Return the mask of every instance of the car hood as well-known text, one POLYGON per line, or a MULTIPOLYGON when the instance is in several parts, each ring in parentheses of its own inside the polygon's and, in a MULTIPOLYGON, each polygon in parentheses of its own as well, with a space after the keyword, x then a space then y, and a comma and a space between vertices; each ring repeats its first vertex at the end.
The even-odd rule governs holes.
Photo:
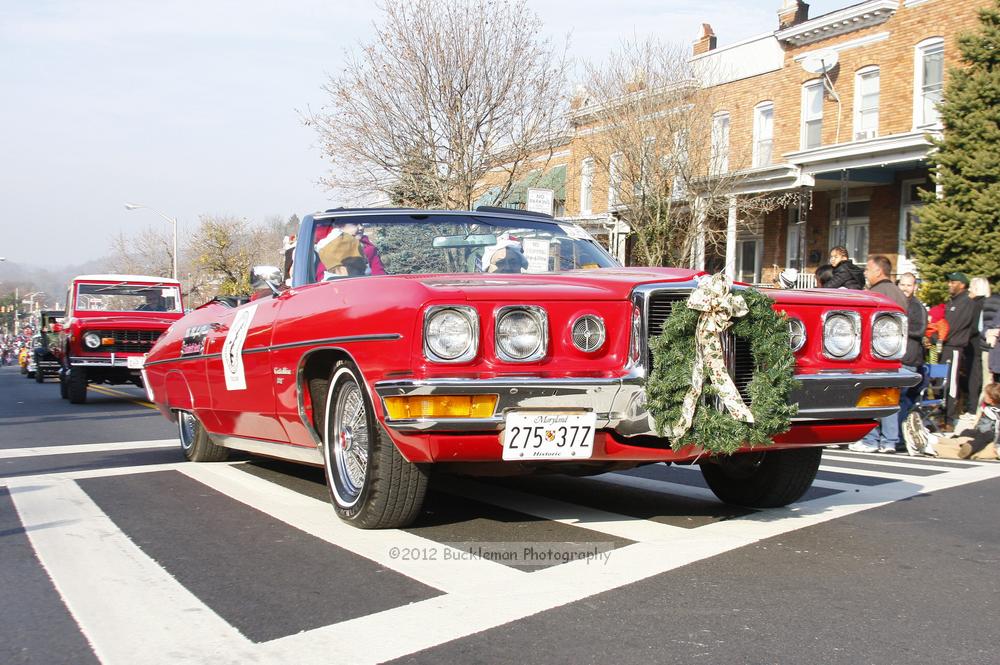
MULTIPOLYGON (((626 300, 634 288, 641 285, 688 282, 705 273, 693 270, 666 268, 641 268, 637 267, 541 274, 488 274, 411 276, 438 297, 461 297, 470 301, 503 300, 536 301, 541 300, 626 300)), ((876 293, 847 289, 821 289, 787 290, 762 287, 761 291, 779 305, 821 305, 827 308, 833 307, 862 308, 873 307, 899 309, 892 301, 876 293)))
POLYGON ((682 282, 690 280, 699 273, 691 270, 663 268, 611 268, 607 269, 539 274, 460 274, 423 276, 411 276, 441 298, 461 296, 470 301, 506 299, 515 300, 626 300, 635 286, 648 283, 682 282))
POLYGON ((97 328, 110 329, 165 329, 179 319, 182 315, 178 314, 170 316, 134 316, 126 315, 74 317, 73 322, 89 329, 97 328))

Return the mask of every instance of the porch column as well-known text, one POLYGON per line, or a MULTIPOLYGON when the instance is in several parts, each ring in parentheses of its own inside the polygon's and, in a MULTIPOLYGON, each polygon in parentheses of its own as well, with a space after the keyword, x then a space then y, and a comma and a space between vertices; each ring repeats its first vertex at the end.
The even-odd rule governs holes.
POLYGON ((725 274, 729 279, 735 279, 736 267, 736 249, 737 227, 737 205, 735 196, 730 196, 727 222, 726 241, 725 274))
POLYGON ((706 233, 705 222, 706 218, 704 198, 701 196, 697 196, 694 202, 695 232, 695 237, 692 245, 691 256, 691 269, 704 270, 705 266, 705 251, 706 233))

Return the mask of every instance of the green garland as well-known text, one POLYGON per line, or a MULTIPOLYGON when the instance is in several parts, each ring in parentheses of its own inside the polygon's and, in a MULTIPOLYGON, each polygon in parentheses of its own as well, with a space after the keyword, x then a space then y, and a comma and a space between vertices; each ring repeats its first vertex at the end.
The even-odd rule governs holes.
MULTIPOLYGON (((670 442, 675 449, 693 444, 712 454, 730 454, 747 444, 751 446, 766 446, 772 444, 772 436, 788 430, 793 416, 797 413, 797 404, 788 404, 789 395, 798 383, 793 377, 795 361, 790 345, 786 317, 773 311, 770 299, 754 288, 739 291, 750 310, 746 316, 736 319, 730 329, 735 336, 751 340, 751 350, 754 363, 754 374, 748 388, 755 423, 746 423, 736 420, 727 412, 722 412, 709 406, 706 399, 717 392, 707 379, 693 419, 692 427, 678 440, 670 442)), ((660 435, 680 418, 683 400, 690 386, 695 353, 695 330, 700 313, 687 307, 684 300, 673 305, 671 314, 665 321, 661 335, 651 342, 654 369, 646 384, 648 410, 653 414, 656 428, 660 435)))

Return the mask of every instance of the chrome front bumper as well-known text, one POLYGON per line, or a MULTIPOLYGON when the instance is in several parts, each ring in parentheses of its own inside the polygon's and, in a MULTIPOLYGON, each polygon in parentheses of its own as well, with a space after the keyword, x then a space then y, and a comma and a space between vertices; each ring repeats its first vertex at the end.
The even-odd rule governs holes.
POLYGON ((109 357, 70 357, 70 362, 71 366, 86 367, 105 367, 124 368, 131 369, 138 372, 140 368, 128 368, 128 356, 119 354, 112 353, 109 357))
MULTIPOLYGON (((455 378, 381 381, 375 384, 374 389, 381 399, 394 396, 465 395, 495 394, 499 398, 493 417, 461 419, 386 419, 385 425, 399 431, 498 431, 503 428, 504 414, 511 409, 584 410, 596 412, 598 429, 612 429, 622 436, 656 436, 653 419, 646 408, 645 376, 641 369, 619 378, 593 378, 565 379, 526 377, 512 377, 485 380, 455 378)), ((791 401, 799 404, 799 413, 792 421, 806 423, 827 420, 872 420, 896 413, 898 407, 856 407, 862 391, 868 388, 906 388, 918 384, 921 375, 905 370, 881 372, 855 373, 836 371, 795 375, 801 386, 791 394, 791 401)))

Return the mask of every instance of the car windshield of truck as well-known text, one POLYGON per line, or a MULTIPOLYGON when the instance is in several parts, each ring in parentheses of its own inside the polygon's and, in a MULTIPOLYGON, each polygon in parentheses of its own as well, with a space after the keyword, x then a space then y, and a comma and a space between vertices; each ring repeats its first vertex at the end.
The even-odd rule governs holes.
POLYGON ((354 276, 398 274, 482 273, 544 273, 617 267, 617 263, 587 232, 577 225, 530 219, 506 219, 481 216, 414 214, 371 217, 347 217, 317 220, 314 228, 311 277, 318 281, 354 276))
POLYGON ((117 284, 81 284, 77 285, 76 305, 75 310, 82 311, 136 312, 142 311, 181 313, 179 291, 177 286, 158 284, 141 285, 122 282, 117 284))

